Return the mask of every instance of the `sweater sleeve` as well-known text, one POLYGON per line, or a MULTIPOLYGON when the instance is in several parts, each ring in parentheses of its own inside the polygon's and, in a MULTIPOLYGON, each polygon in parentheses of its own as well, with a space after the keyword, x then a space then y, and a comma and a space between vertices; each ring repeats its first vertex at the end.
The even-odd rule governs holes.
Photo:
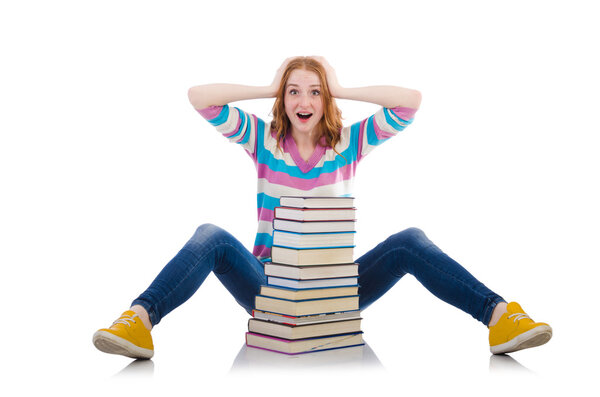
POLYGON ((359 161, 365 156, 370 153, 373 149, 405 129, 413 121, 416 109, 400 107, 394 108, 382 108, 373 115, 363 120, 353 124, 350 128, 351 132, 351 140, 353 145, 356 149, 357 161, 359 161))
POLYGON ((257 153, 257 139, 259 134, 264 133, 266 127, 265 122, 256 116, 245 112, 236 107, 230 107, 228 104, 223 106, 213 106, 203 109, 196 110, 226 138, 231 142, 240 144, 253 159, 256 163, 257 153))

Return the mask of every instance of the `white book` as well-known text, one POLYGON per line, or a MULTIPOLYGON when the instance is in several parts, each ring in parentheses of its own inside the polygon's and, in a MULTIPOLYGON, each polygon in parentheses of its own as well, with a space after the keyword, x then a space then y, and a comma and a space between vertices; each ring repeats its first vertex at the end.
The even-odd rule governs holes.
POLYGON ((278 230, 302 233, 336 232, 341 232, 356 231, 356 221, 353 220, 349 221, 299 221, 280 219, 275 218, 273 221, 273 229, 278 230))
POLYGON ((269 285, 261 285, 260 295, 292 300, 313 299, 329 297, 349 296, 358 295, 358 286, 345 286, 325 288, 299 289, 295 289, 284 287, 269 285))
POLYGON ((322 288, 346 286, 353 286, 358 285, 358 277, 346 277, 330 278, 307 280, 303 280, 291 279, 269 276, 267 280, 268 284, 271 285, 296 289, 303 289, 322 288))
POLYGON ((358 277, 358 264, 353 263, 319 266, 297 266, 283 265, 275 263, 265 263, 265 275, 283 278, 288 278, 302 280, 320 279, 342 277, 358 277))
POLYGON ((359 310, 359 295, 352 296, 336 297, 300 300, 293 300, 277 298, 267 296, 257 295, 255 298, 255 308, 258 310, 293 316, 333 313, 343 311, 359 310))
POLYGON ((252 333, 256 333, 275 337, 293 340, 304 338, 311 338, 329 335, 355 333, 360 332, 361 323, 361 319, 346 320, 312 324, 298 325, 292 325, 262 320, 253 318, 248 321, 248 331, 252 333))
POLYGON ((274 217, 281 219, 305 221, 335 221, 342 220, 346 221, 351 220, 355 220, 356 210, 355 208, 337 208, 333 209, 329 208, 323 209, 322 208, 310 209, 286 207, 275 207, 274 217))
POLYGON ((316 265, 337 264, 349 263, 353 262, 353 247, 321 248, 305 248, 301 249, 272 245, 271 256, 272 261, 277 263, 304 266, 316 265))
POLYGON ((300 233, 278 230, 274 230, 273 237, 273 245, 282 246, 293 248, 321 248, 344 247, 350 247, 354 246, 354 239, 356 232, 338 232, 316 233, 300 233))
POLYGON ((255 347, 287 354, 294 354, 307 353, 326 350, 337 349, 347 347, 352 347, 364 345, 361 333, 333 335, 315 338, 306 338, 295 340, 284 339, 248 332, 246 335, 246 344, 250 347, 255 347))
POLYGON ((280 205, 282 206, 302 208, 350 208, 354 206, 354 197, 334 197, 318 196, 312 197, 290 196, 282 196, 280 199, 280 205))
POLYGON ((252 314, 254 318, 270 321, 295 325, 308 324, 313 324, 333 321, 355 319, 360 319, 360 310, 332 313, 301 316, 288 316, 265 311, 258 310, 254 309, 252 314))

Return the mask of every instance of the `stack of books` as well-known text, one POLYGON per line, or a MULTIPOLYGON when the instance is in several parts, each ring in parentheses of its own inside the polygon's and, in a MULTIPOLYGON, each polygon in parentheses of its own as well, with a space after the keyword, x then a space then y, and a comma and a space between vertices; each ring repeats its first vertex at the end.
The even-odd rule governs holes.
POLYGON ((280 200, 280 207, 275 208, 275 213, 271 261, 265 264, 268 285, 262 285, 260 295, 256 296, 253 318, 249 320, 246 341, 247 346, 289 354, 297 354, 363 345, 358 290, 358 264, 353 262, 355 227, 354 197, 299 197, 283 196, 280 200))

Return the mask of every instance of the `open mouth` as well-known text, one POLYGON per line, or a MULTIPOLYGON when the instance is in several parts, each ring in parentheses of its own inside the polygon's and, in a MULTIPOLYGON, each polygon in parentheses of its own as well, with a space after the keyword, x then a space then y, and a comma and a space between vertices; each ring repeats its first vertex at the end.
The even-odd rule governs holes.
POLYGON ((297 113, 298 118, 300 118, 302 120, 308 120, 312 115, 312 113, 297 113))

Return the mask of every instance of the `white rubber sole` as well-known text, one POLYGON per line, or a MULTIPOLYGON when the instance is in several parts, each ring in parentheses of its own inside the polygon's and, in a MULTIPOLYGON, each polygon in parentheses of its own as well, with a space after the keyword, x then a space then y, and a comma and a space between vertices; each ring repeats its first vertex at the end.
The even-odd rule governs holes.
POLYGON ((550 326, 543 325, 532 329, 520 335, 505 343, 494 346, 490 346, 490 349, 493 354, 502 354, 542 345, 548 342, 552 336, 552 330, 550 326))
POLYGON ((137 359, 149 359, 153 357, 154 351, 150 349, 141 348, 126 340, 108 332, 104 331, 97 331, 93 336, 93 343, 97 349, 105 353, 121 355, 137 359))

